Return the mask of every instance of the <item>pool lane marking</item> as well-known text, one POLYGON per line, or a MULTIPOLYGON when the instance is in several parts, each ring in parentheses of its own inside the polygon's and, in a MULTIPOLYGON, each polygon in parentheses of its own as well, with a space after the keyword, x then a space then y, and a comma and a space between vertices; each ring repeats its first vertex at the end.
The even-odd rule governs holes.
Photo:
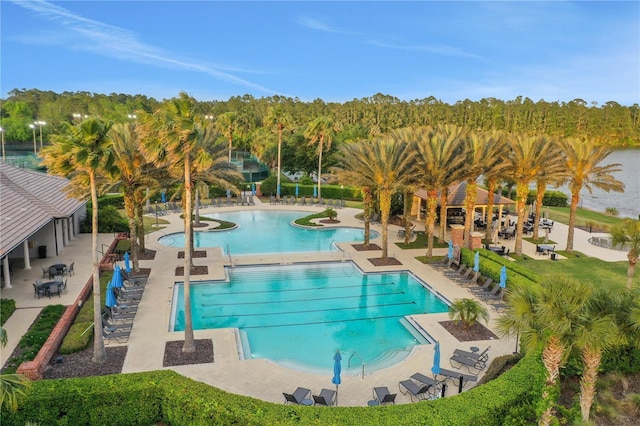
MULTIPOLYGON (((266 301, 241 302, 227 303, 206 304, 202 304, 199 306, 204 307, 228 306, 241 305, 271 304, 278 303, 307 302, 310 301, 333 300, 339 299, 362 298, 363 295, 353 295, 354 296, 336 296, 319 298, 303 299, 290 299, 286 300, 266 301)), ((371 296, 383 296, 405 294, 404 290, 399 292, 392 292, 375 294, 371 295, 371 294, 364 295, 368 297, 371 296)))
POLYGON ((271 293, 282 293, 286 292, 307 291, 332 289, 353 288, 383 286, 395 285, 394 281, 389 283, 362 284, 339 286, 332 287, 328 286, 308 288, 295 289, 273 290, 249 291, 227 292, 215 292, 217 293, 210 292, 202 293, 198 296, 202 297, 221 296, 240 294, 248 294, 271 293))

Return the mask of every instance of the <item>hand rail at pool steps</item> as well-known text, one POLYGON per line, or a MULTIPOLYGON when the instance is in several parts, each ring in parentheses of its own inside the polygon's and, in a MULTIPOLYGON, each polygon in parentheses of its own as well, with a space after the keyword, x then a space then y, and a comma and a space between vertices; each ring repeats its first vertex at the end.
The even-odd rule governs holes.
POLYGON ((348 368, 350 368, 351 363, 351 359, 355 356, 357 356, 360 360, 362 368, 362 379, 364 379, 364 375, 365 365, 363 360, 360 355, 356 352, 354 351, 352 355, 349 357, 348 364, 348 368))

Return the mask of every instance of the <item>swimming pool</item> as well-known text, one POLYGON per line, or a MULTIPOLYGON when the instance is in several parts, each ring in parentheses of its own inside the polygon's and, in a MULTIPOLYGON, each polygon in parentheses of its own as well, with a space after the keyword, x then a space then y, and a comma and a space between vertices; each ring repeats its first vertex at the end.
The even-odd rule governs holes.
MULTIPOLYGON (((447 302, 432 292, 409 272, 385 273, 363 273, 351 262, 290 265, 284 266, 236 267, 229 270, 230 280, 226 282, 192 282, 192 313, 194 329, 227 328, 239 328, 242 337, 245 358, 267 358, 277 363, 307 370, 327 371, 333 367, 332 357, 336 350, 342 351, 345 370, 348 358, 355 352, 364 362, 368 371, 395 363, 407 356, 413 346, 429 342, 404 320, 406 315, 447 312, 447 302)), ((184 331, 183 286, 177 282, 173 297, 171 331, 184 331)), ((355 357, 353 367, 360 367, 359 358, 355 357)))
MULTIPOLYGON (((332 242, 352 242, 364 240, 364 230, 359 228, 333 227, 304 228, 293 226, 291 222, 309 214, 309 212, 303 212, 254 210, 207 214, 207 217, 233 222, 237 224, 238 228, 225 231, 201 232, 194 232, 194 244, 196 248, 211 247, 222 247, 224 254, 238 255, 268 253, 313 252, 324 252, 331 251, 332 242)), ((184 233, 176 233, 159 238, 161 244, 173 247, 184 247, 184 233)), ((379 237, 377 232, 371 231, 371 239, 379 237)))

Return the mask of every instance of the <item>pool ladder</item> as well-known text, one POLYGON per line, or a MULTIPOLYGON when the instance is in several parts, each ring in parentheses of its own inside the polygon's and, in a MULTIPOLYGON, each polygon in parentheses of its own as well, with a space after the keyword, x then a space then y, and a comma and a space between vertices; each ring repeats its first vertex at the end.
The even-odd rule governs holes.
POLYGON ((364 375, 365 365, 363 360, 360 355, 356 352, 354 351, 352 355, 349 358, 348 363, 348 367, 349 369, 351 365, 351 361, 354 356, 357 356, 361 363, 362 371, 362 379, 364 379, 364 375))
POLYGON ((232 260, 230 251, 230 247, 228 243, 227 246, 226 245, 229 261, 231 267, 233 267, 234 266, 232 260))

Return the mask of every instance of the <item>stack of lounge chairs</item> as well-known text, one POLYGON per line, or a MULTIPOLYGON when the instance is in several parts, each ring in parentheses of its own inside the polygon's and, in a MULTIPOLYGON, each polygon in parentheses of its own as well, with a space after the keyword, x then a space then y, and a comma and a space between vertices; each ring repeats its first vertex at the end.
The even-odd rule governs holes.
POLYGON ((105 307, 103 313, 103 337, 107 343, 114 341, 121 343, 127 343, 133 325, 133 321, 135 317, 147 280, 147 276, 133 276, 122 271, 124 286, 120 288, 114 288, 117 305, 113 307, 105 307))

